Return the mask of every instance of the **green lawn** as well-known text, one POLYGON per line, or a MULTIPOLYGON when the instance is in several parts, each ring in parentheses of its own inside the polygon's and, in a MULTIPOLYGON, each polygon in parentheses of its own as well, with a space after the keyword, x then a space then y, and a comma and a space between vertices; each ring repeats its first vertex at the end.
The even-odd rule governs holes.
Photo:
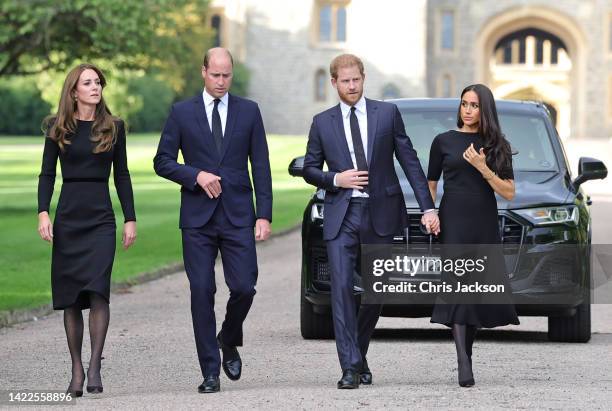
MULTIPOLYGON (((43 142, 41 137, 2 137, 0 141, 0 218, 0 311, 4 310, 36 307, 50 302, 50 245, 39 238, 37 231, 37 183, 43 142)), ((118 223, 117 238, 118 243, 112 281, 118 282, 181 260, 181 249, 178 219, 180 195, 178 186, 155 175, 152 169, 152 161, 158 139, 158 134, 135 134, 128 136, 129 166, 133 182, 138 224, 138 237, 135 245, 126 252, 121 247, 122 214, 114 188, 111 182, 111 192, 118 223)), ((274 191, 273 232, 278 232, 294 226, 299 223, 306 202, 313 190, 302 180, 288 175, 287 167, 291 159, 305 152, 305 138, 285 136, 268 136, 274 191)), ((54 211, 61 185, 61 181, 58 163, 58 175, 52 205, 54 211)))

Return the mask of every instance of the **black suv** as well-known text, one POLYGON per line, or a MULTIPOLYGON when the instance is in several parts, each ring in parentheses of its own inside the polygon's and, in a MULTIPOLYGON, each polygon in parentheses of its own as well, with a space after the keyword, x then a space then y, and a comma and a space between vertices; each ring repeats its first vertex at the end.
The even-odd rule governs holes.
MULTIPOLYGON (((516 308, 520 316, 548 316, 548 336, 551 341, 587 342, 591 335, 590 312, 590 288, 591 270, 589 260, 591 237, 590 199, 579 186, 587 180, 602 179, 608 175, 604 162, 584 157, 579 160, 577 177, 573 179, 562 144, 545 106, 541 103, 498 100, 497 107, 502 129, 517 154, 513 159, 516 189, 516 196, 511 202, 498 197, 499 225, 503 245, 511 251, 506 253, 506 266, 513 295, 521 298, 516 308), (546 247, 552 245, 574 245, 583 255, 577 261, 563 254, 547 252, 546 247), (561 303, 553 298, 554 303, 542 304, 542 297, 559 295, 560 290, 565 297, 561 303), (519 251, 526 245, 531 245, 536 252, 530 254, 519 251)), ((333 325, 331 320, 329 271, 325 243, 322 238, 325 190, 318 189, 305 208, 302 226, 301 315, 301 334, 306 339, 333 338, 333 325)), ((426 172, 430 145, 436 135, 455 127, 459 99, 399 99, 390 101, 398 106, 409 136, 426 172)), ((410 224, 403 236, 395 237, 394 242, 413 244, 437 242, 436 238, 422 232, 420 225, 421 214, 412 190, 402 169, 396 161, 396 168, 404 195, 410 224)), ((382 315, 393 317, 425 317, 431 315, 432 305, 423 304, 389 305, 383 307, 382 315)), ((289 174, 302 177, 303 157, 297 157, 289 164, 289 174)), ((359 278, 356 278, 355 297, 360 298, 359 278)), ((441 197, 443 184, 438 184, 437 203, 441 197)))

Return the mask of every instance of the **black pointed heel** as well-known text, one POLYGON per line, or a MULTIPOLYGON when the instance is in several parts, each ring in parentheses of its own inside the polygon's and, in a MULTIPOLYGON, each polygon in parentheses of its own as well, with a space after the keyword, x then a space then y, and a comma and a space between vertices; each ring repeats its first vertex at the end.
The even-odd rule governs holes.
POLYGON ((471 387, 475 385, 475 381, 473 375, 471 364, 471 360, 467 364, 458 362, 458 380, 459 386, 464 387, 471 387))
POLYGON ((73 396, 74 397, 82 397, 83 395, 83 391, 81 390, 72 390, 68 389, 66 392, 67 396, 69 394, 73 396))
POLYGON ((86 389, 88 393, 95 394, 99 394, 103 393, 103 386, 87 386, 86 389))

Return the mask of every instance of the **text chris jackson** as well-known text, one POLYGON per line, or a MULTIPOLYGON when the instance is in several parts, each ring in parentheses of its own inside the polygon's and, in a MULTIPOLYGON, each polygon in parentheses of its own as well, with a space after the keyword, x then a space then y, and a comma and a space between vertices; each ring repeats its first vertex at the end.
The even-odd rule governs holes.
POLYGON ((477 282, 468 284, 458 282, 453 285, 445 282, 437 283, 425 281, 417 283, 403 281, 396 284, 385 284, 382 282, 375 282, 372 284, 374 292, 379 293, 466 293, 505 293, 505 286, 502 284, 481 284, 477 282))

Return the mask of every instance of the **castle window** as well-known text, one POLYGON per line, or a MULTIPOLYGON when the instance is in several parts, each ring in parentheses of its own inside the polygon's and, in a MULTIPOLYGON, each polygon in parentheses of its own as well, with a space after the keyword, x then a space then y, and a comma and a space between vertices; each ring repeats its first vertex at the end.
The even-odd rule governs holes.
POLYGON ((213 28, 214 32, 213 47, 217 47, 221 46, 221 16, 217 14, 216 14, 212 16, 211 21, 211 27, 213 28))
POLYGON ((515 64, 532 66, 535 65, 540 66, 559 65, 559 55, 566 55, 566 47, 562 40, 556 36, 548 32, 535 28, 526 28, 509 34, 500 39, 496 45, 495 50, 496 63, 500 65, 515 64))
POLYGON ((440 22, 440 49, 443 50, 450 51, 454 50, 455 38, 454 39, 455 23, 455 16, 453 11, 447 10, 441 11, 440 22))
POLYGON ((341 42, 346 42, 346 7, 338 7, 336 15, 336 41, 341 42))
POLYGON ((344 0, 332 0, 328 1, 319 1, 317 4, 318 28, 318 34, 317 38, 319 42, 330 43, 339 43, 346 42, 347 36, 347 6, 350 1, 344 0))
POLYGON ((612 13, 608 13, 607 31, 607 38, 608 42, 607 46, 608 50, 608 53, 612 53, 612 13))

